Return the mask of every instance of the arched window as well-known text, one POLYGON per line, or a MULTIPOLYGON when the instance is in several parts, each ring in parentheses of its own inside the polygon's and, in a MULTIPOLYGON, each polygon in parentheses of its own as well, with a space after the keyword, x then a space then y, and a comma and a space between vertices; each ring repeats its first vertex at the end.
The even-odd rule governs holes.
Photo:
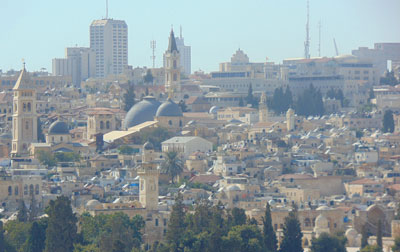
POLYGON ((100 129, 104 129, 104 122, 102 121, 100 121, 100 129))
POLYGON ((168 122, 169 125, 172 125, 172 121, 170 119, 168 122))
POLYGON ((19 190, 18 186, 15 186, 14 190, 14 194, 17 195, 19 194, 19 190))
POLYGON ((35 194, 38 195, 39 195, 39 186, 37 183, 35 186, 35 194))
POLYGON ((179 123, 179 127, 182 127, 182 121, 180 119, 179 123))
POLYGON ((25 129, 28 130, 29 128, 29 122, 27 120, 25 123, 25 129))
POLYGON ((27 104, 23 103, 23 112, 27 111, 26 110, 26 105, 27 104))
POLYGON ((24 195, 28 195, 28 185, 25 184, 24 187, 24 195))
POLYGON ((9 186, 8 189, 8 195, 11 196, 12 194, 12 186, 9 186))
POLYGON ((32 195, 34 194, 34 186, 31 184, 29 187, 29 194, 32 195))
POLYGON ((308 218, 306 218, 304 222, 305 226, 306 227, 312 226, 311 225, 311 220, 308 218))
POLYGON ((27 106, 28 112, 32 111, 31 110, 31 103, 28 103, 27 106))
POLYGON ((106 123, 106 129, 110 129, 110 122, 108 120, 106 123))
POLYGON ((176 69, 177 67, 177 63, 175 59, 173 62, 173 68, 176 69))

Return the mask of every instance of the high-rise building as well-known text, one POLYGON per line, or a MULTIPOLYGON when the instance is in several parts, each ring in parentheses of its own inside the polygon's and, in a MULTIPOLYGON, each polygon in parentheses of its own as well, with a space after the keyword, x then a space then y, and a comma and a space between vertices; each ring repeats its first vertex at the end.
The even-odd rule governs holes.
POLYGON ((90 48, 93 49, 96 55, 96 77, 101 78, 108 76, 110 74, 120 74, 128 64, 128 28, 125 22, 126 21, 109 19, 94 20, 90 26, 90 48))
POLYGON ((75 86, 79 86, 82 81, 87 79, 91 77, 95 77, 95 68, 96 56, 94 50, 90 48, 82 47, 70 47, 65 49, 65 58, 57 58, 53 59, 52 64, 53 69, 52 70, 54 76, 71 76, 73 82, 75 86))
POLYGON ((37 142, 37 127, 36 96, 36 88, 31 80, 29 75, 26 71, 25 66, 24 66, 15 85, 13 89, 14 94, 13 103, 13 120, 12 145, 11 156, 19 156, 23 155, 28 154, 28 148, 31 143, 37 142))
MULTIPOLYGON (((191 74, 191 46, 189 46, 185 45, 183 36, 182 35, 182 29, 180 32, 180 36, 175 38, 177 48, 180 54, 180 63, 181 73, 187 76, 191 74)), ((165 59, 165 53, 164 56, 164 68, 166 64, 165 59)))

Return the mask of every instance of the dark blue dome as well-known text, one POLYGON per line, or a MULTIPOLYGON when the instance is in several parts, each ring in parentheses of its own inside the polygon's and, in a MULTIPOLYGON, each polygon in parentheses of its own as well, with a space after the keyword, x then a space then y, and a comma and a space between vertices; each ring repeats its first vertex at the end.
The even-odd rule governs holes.
POLYGON ((130 109, 126 115, 124 122, 124 126, 126 129, 137 125, 145 122, 154 120, 154 117, 159 106, 160 106, 160 102, 155 99, 154 97, 148 96, 143 98, 143 100, 136 104, 130 109))
POLYGON ((156 115, 156 117, 163 116, 175 117, 179 117, 183 116, 181 109, 178 105, 169 98, 158 108, 156 115))
POLYGON ((67 123, 58 120, 54 122, 50 125, 48 132, 48 134, 53 135, 62 135, 69 134, 69 129, 67 123))

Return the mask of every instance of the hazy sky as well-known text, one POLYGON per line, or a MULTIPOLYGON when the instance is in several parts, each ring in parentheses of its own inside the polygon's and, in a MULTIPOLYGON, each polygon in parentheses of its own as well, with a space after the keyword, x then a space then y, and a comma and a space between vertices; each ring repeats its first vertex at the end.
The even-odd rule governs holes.
MULTIPOLYGON (((232 54, 240 47, 250 58, 252 62, 263 62, 267 56, 271 61, 280 62, 285 58, 303 56, 304 49, 306 14, 306 0, 204 0, 200 1, 186 0, 109 0, 109 18, 126 20, 128 25, 129 41, 129 64, 135 66, 151 66, 150 40, 156 40, 156 66, 162 66, 162 54, 167 48, 169 32, 172 24, 177 35, 182 24, 185 43, 192 46, 192 71, 200 69, 207 71, 216 71, 220 62, 229 61, 232 54)), ((29 72, 44 67, 51 71, 51 58, 64 57, 64 48, 70 46, 89 46, 89 26, 92 20, 104 18, 105 14, 105 0, 0 0, 0 69, 7 70, 11 68, 21 69, 21 58, 25 59, 29 72)), ((400 0, 310 0, 310 14, 311 56, 318 56, 318 21, 322 23, 322 35, 321 50, 323 56, 334 56, 333 38, 335 37, 340 54, 350 54, 351 50, 363 46, 373 47, 373 42, 400 42, 400 0)))

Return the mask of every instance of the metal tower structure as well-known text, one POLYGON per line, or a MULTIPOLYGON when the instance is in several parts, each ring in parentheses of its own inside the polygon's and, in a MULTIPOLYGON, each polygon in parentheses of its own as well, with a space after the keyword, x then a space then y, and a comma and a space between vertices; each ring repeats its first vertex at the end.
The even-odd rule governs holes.
POLYGON ((309 0, 307 0, 307 15, 306 32, 306 41, 304 43, 304 57, 307 59, 311 58, 310 57, 310 51, 309 53, 310 45, 309 28, 309 0))
POLYGON ((108 0, 106 0, 106 15, 105 19, 108 19, 108 0))
POLYGON ((321 57, 321 22, 320 20, 318 25, 319 31, 319 37, 318 52, 318 56, 321 57))
POLYGON ((155 61, 156 55, 155 57, 156 42, 157 41, 154 40, 150 41, 150 47, 152 50, 152 56, 150 57, 152 60, 152 65, 153 63, 152 67, 155 68, 155 61))

